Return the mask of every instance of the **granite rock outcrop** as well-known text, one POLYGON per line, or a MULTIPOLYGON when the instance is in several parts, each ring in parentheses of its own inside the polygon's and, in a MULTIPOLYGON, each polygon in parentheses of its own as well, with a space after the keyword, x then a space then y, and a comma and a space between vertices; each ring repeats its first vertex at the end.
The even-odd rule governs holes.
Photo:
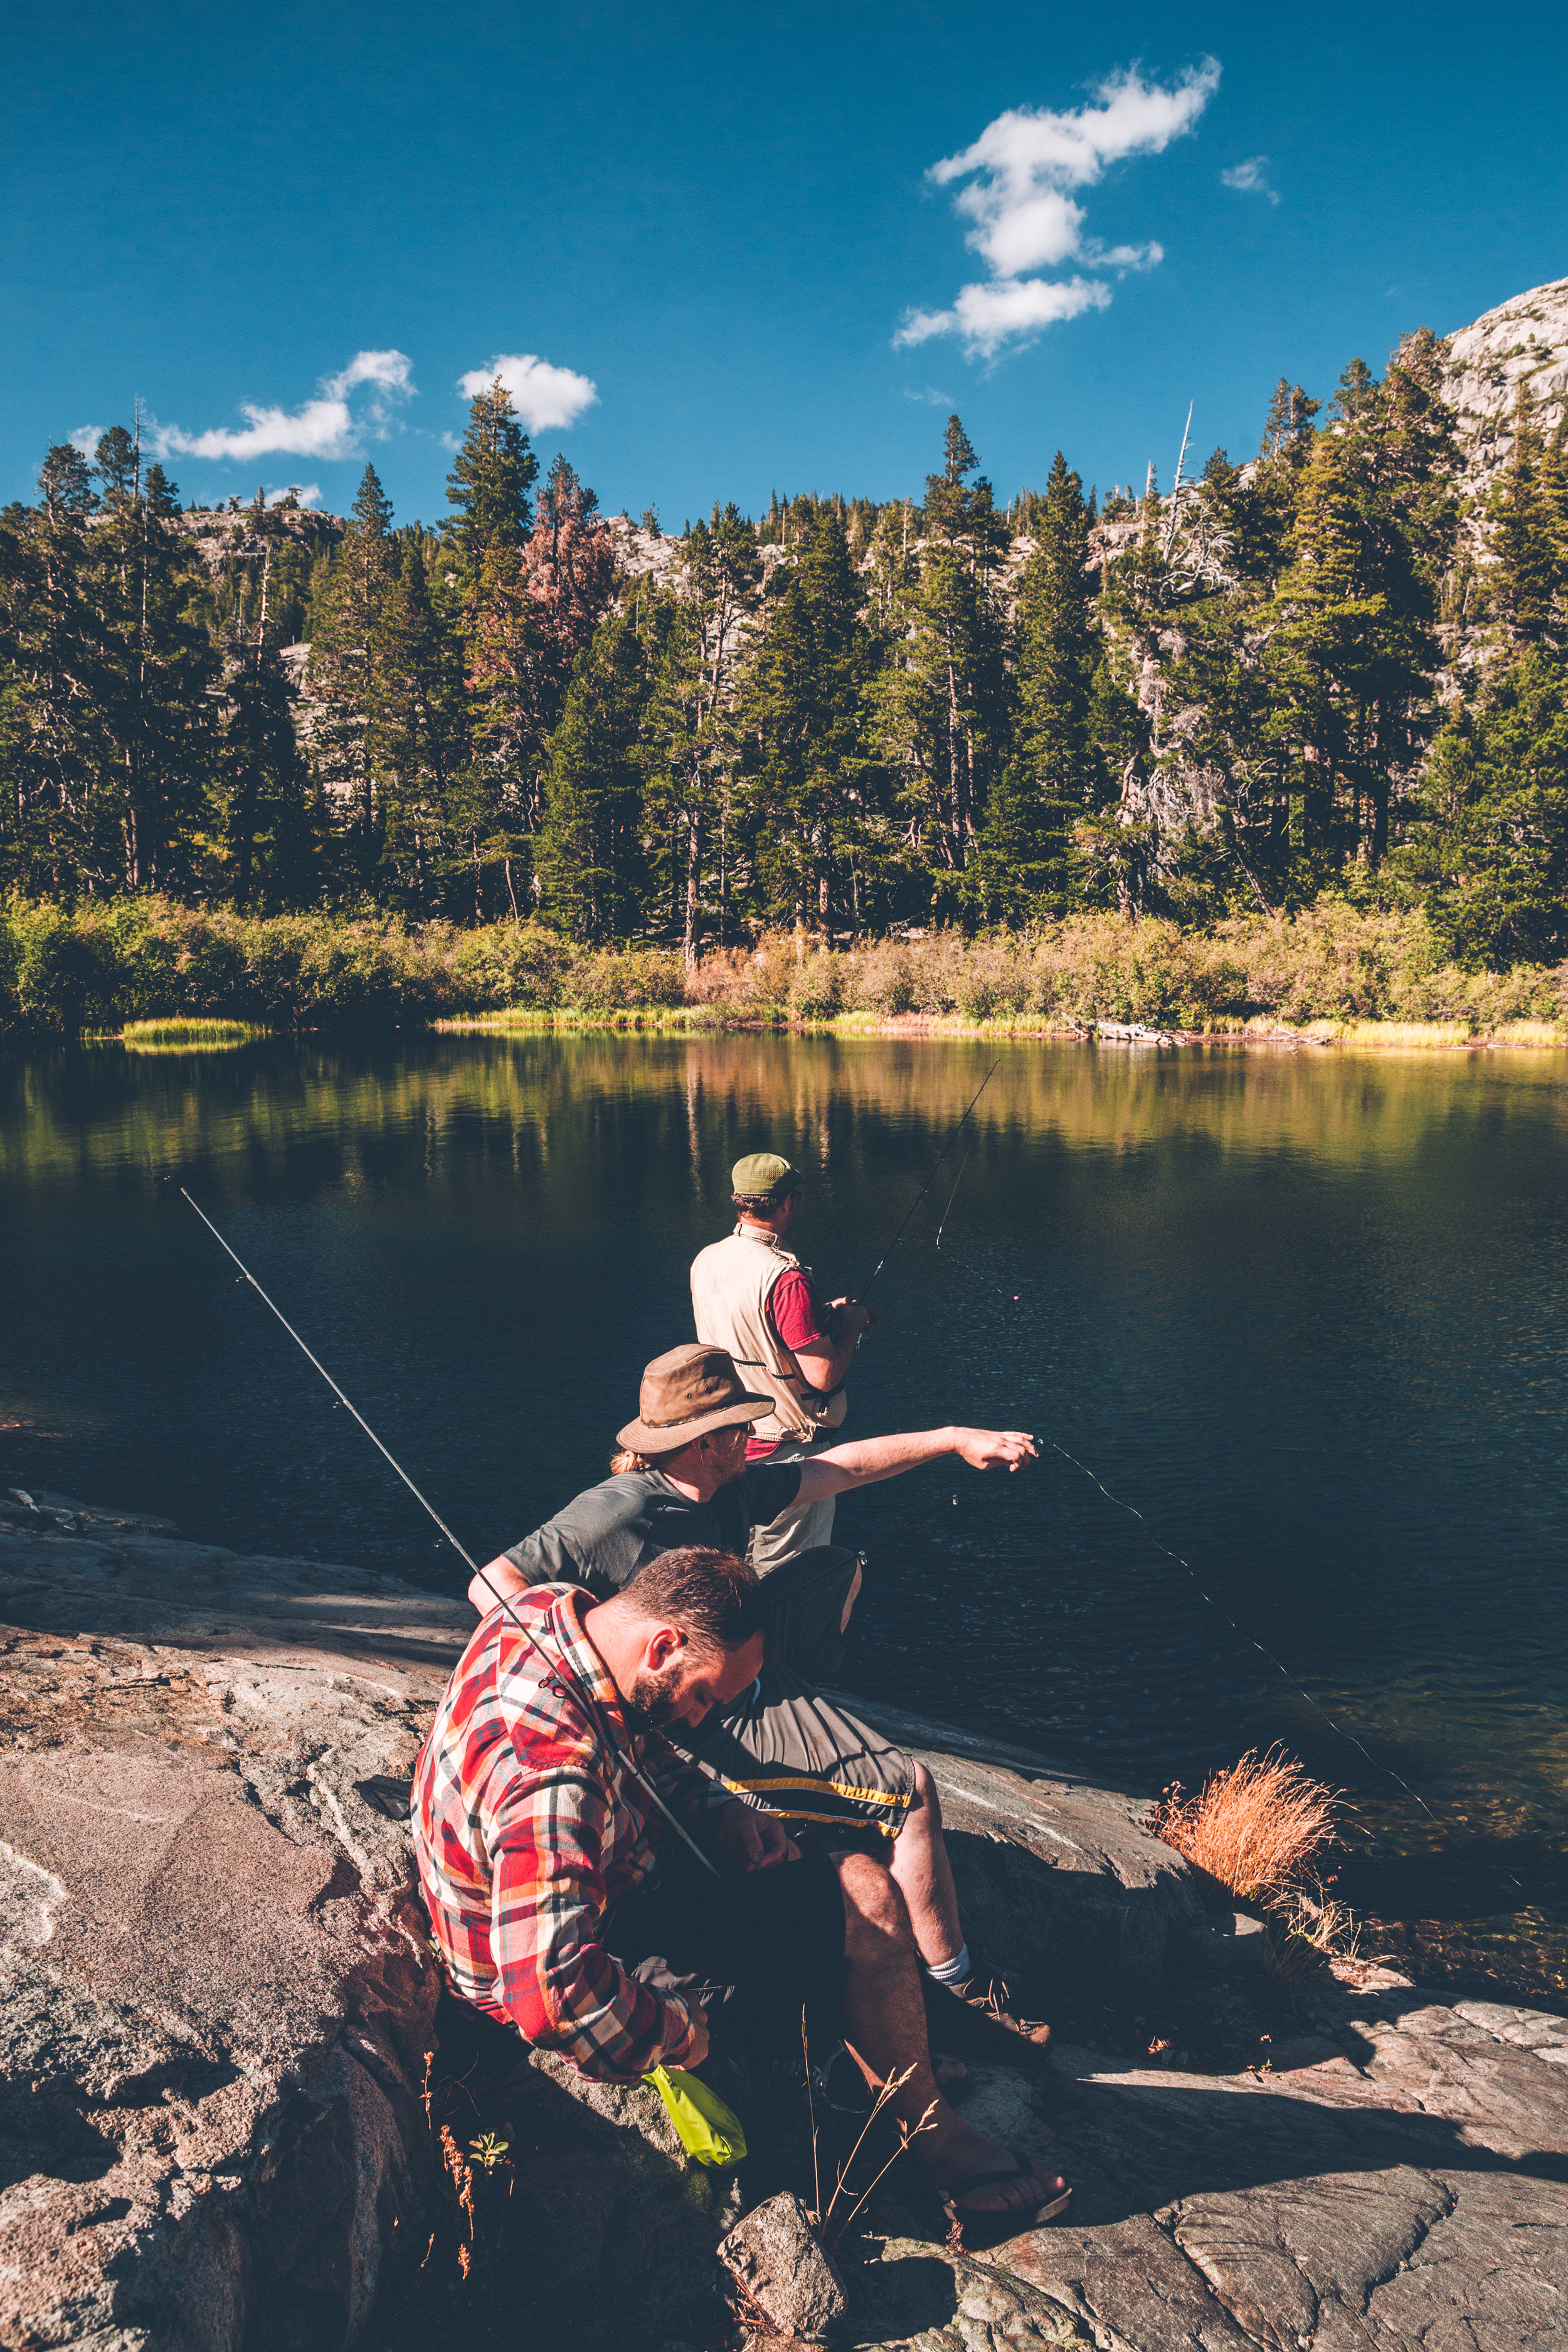
MULTIPOLYGON (((0 1500, 0 2346, 117 2352, 325 2352, 448 2341, 402 2322, 435 2193, 424 2090, 438 1992, 395 1796, 472 1618, 468 1605, 342 1566, 248 1556, 184 1540, 163 1521, 37 1495, 0 1500)), ((970 1932, 992 1965, 1061 1991, 1059 2040, 1045 2063, 971 2063, 965 2110, 1010 2147, 1069 2176, 1076 2197, 1063 2218, 976 2259, 954 2250, 897 2168, 836 2248, 848 2308, 831 2340, 862 2352, 998 2352, 1096 2345, 1104 2352, 1510 2352, 1557 2339, 1568 2326, 1568 2018, 1509 2001, 1447 2000, 1375 1966, 1326 1970, 1299 1990, 1296 2025, 1247 2063, 1157 2043, 1146 2061, 1097 2041, 1091 2019, 1180 1995, 1240 2014, 1268 1940, 1208 1906, 1180 1859, 1145 1836, 1139 1801, 1026 1751, 857 1700, 927 1759, 940 1789, 970 1932)), ((651 2090, 585 2084, 556 2058, 507 2051, 491 2123, 513 2148, 508 2269, 532 2324, 561 2347, 741 2346, 755 2312, 726 2302, 719 2242, 787 2189, 768 2116, 738 2175, 690 2166, 651 2090)), ((793 2094, 727 2056, 719 2086, 733 2105, 795 2117, 793 2094)))

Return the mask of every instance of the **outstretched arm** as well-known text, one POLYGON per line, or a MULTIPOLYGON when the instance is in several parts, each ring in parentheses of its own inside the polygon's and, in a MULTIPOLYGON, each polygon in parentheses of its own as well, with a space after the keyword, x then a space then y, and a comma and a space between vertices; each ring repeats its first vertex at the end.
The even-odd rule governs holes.
POLYGON ((952 1425, 931 1432, 900 1433, 840 1444, 816 1454, 802 1465, 798 1500, 806 1503, 892 1477, 932 1461, 954 1455, 979 1471, 1004 1465, 1012 1473, 1038 1456, 1034 1437, 1016 1431, 997 1432, 952 1425))

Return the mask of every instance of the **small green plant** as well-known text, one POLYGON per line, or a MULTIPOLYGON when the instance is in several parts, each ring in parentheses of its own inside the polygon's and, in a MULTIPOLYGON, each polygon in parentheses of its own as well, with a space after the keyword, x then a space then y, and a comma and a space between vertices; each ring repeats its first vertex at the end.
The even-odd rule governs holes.
POLYGON ((255 1026, 237 1021, 216 1018, 174 1018, 144 1020, 128 1023, 121 1032, 121 1042, 132 1050, 238 1045, 262 1032, 255 1026))

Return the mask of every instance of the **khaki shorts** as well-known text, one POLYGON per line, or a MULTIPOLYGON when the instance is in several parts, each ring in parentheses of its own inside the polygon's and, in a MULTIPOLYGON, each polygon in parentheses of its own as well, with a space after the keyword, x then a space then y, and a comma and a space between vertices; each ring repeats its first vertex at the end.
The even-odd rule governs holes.
POLYGON ((767 1576, 763 1590, 769 1610, 767 1656, 813 1682, 835 1676, 842 1664, 846 1647, 842 1623, 846 1604, 862 1562, 861 1555, 846 1548, 824 1544, 796 1554, 767 1576))
MULTIPOLYGON (((770 1523, 753 1527, 749 1539, 748 1559, 758 1575, 767 1579, 802 1554, 829 1542, 835 1519, 837 1496, 830 1496, 813 1502, 795 1503, 770 1523)), ((765 1458, 769 1465, 805 1464, 826 1445, 837 1442, 841 1433, 836 1429, 819 1433, 812 1439, 784 1438, 765 1458)))
POLYGON ((785 1822, 797 1841, 818 1851, 843 1843, 849 1832, 889 1842, 899 1835, 915 1801, 915 1759, 826 1698, 787 1665, 770 1660, 753 1689, 726 1709, 710 1717, 690 1741, 690 1749, 738 1794, 752 1795, 785 1822))

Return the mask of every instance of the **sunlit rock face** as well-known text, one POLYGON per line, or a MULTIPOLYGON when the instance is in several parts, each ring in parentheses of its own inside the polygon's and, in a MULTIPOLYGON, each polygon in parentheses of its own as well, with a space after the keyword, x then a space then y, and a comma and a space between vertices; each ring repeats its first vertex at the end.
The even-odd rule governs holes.
POLYGON ((1568 278, 1518 294, 1451 335, 1446 373, 1447 394, 1458 414, 1464 467, 1462 482, 1468 506, 1483 499, 1513 447, 1513 420, 1520 384, 1527 386, 1534 416, 1548 438, 1562 420, 1568 394, 1568 278))

